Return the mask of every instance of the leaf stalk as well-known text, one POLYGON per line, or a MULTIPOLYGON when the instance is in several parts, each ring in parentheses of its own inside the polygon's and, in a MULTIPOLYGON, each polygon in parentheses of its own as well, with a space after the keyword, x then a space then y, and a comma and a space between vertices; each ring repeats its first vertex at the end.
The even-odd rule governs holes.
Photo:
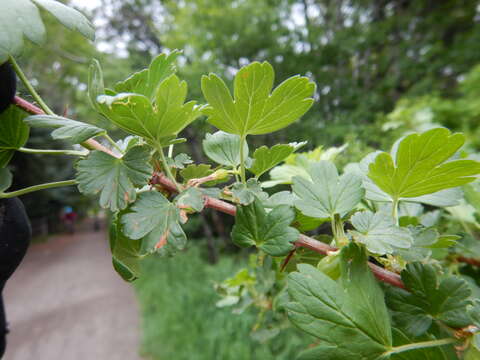
POLYGON ((242 135, 240 139, 240 174, 241 182, 245 184, 246 183, 245 164, 245 159, 244 146, 246 139, 246 135, 242 135))
POLYGON ((15 191, 4 193, 0 193, 0 198, 11 198, 27 194, 33 192, 46 189, 60 187, 75 185, 76 185, 77 181, 73 179, 71 180, 61 181, 41 184, 32 186, 15 191))
POLYGON ((408 344, 395 347, 385 353, 384 352, 384 356, 388 356, 408 351, 413 350, 432 347, 442 346, 455 343, 459 340, 452 338, 446 338, 444 339, 434 340, 415 343, 408 344))
POLYGON ((181 190, 172 172, 171 171, 170 167, 167 162, 165 155, 161 146, 158 146, 157 149, 160 155, 160 158, 162 162, 163 167, 169 179, 174 183, 176 190, 176 191, 180 192, 181 190))
POLYGON ((85 149, 85 150, 62 150, 40 149, 35 149, 22 147, 18 149, 17 150, 24 153, 33 154, 57 155, 63 155, 80 156, 84 156, 88 155, 89 151, 85 149))
POLYGON ((43 100, 39 94, 36 91, 14 58, 11 55, 9 58, 9 62, 10 62, 14 70, 24 85, 31 94, 35 100, 40 106, 44 111, 46 113, 50 115, 55 115, 55 114, 48 106, 43 100))

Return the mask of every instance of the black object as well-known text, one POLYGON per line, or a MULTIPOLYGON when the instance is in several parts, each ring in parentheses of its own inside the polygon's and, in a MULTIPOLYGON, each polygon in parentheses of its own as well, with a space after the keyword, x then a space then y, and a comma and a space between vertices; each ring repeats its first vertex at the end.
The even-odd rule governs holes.
POLYGON ((0 67, 0 113, 6 110, 13 101, 16 93, 16 75, 9 62, 4 62, 0 67))
POLYGON ((16 269, 22 260, 26 252, 30 242, 31 234, 31 227, 22 202, 17 198, 1 199, 0 202, 0 359, 5 351, 6 341, 7 327, 2 294, 3 288, 6 282, 16 269))

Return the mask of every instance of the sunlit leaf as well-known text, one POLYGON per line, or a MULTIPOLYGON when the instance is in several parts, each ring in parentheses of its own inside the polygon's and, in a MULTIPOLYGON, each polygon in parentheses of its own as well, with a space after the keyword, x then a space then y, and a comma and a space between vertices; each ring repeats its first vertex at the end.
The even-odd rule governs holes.
POLYGON ((255 150, 253 157, 253 161, 251 166, 249 169, 257 178, 269 170, 283 161, 291 154, 298 149, 298 144, 292 144, 277 144, 270 148, 263 146, 255 150))
POLYGON ((200 115, 200 108, 195 105, 195 101, 191 101, 184 103, 187 93, 187 85, 185 81, 180 81, 176 75, 171 75, 162 81, 157 88, 155 95, 156 102, 154 107, 149 98, 143 95, 128 93, 123 93, 113 96, 103 95, 98 97, 99 106, 105 116, 116 125, 128 132, 145 138, 155 145, 167 146, 175 138, 177 134, 193 121, 200 115))
POLYGON ((436 128, 420 134, 409 135, 401 140, 394 154, 381 153, 376 156, 374 162, 370 164, 368 176, 372 179, 379 188, 395 199, 414 197, 430 194, 443 190, 460 186, 475 180, 475 175, 480 174, 480 163, 473 160, 449 160, 464 143, 465 139, 462 134, 450 134, 450 130, 443 128, 436 128))
POLYGON ((134 93, 146 96, 149 100, 154 100, 160 84, 168 77, 176 72, 175 62, 177 58, 182 52, 176 50, 168 54, 161 54, 154 58, 148 68, 140 71, 134 74, 122 82, 118 82, 115 86, 115 91, 119 93, 134 93))
POLYGON ((223 81, 214 74, 202 77, 202 91, 209 104, 204 110, 209 122, 217 128, 226 132, 242 136, 264 134, 280 130, 295 121, 309 110, 313 103, 312 96, 315 90, 315 85, 308 78, 296 76, 289 78, 282 83, 271 93, 274 81, 274 70, 268 62, 255 62, 240 69, 234 79, 234 99, 223 81))
MULTIPOLYGON (((380 202, 393 202, 393 197, 378 187, 368 175, 370 164, 374 163, 377 156, 382 153, 378 151, 366 155, 358 164, 349 164, 345 169, 346 172, 352 172, 363 177, 362 178, 363 186, 366 191, 365 197, 369 200, 380 202)), ((403 197, 399 199, 403 202, 423 203, 424 204, 441 207, 454 206, 459 204, 459 202, 463 197, 463 193, 460 187, 455 187, 416 197, 403 197)))

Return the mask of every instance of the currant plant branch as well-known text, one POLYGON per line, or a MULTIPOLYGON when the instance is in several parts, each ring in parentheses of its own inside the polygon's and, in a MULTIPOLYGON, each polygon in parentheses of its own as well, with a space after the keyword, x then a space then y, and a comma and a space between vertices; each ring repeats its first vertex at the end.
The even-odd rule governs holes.
MULTIPOLYGON (((324 255, 326 255, 337 250, 337 249, 310 237, 302 234, 295 243, 295 247, 303 247, 324 255)), ((399 275, 383 268, 369 261, 368 265, 377 279, 397 287, 406 288, 399 275)), ((204 198, 206 208, 211 208, 235 217, 236 211, 236 207, 230 203, 217 199, 206 196, 204 198)), ((172 181, 174 175, 166 176, 162 173, 158 173, 153 176, 151 183, 161 185, 167 190, 173 193, 178 192, 178 185, 172 181)), ((45 112, 21 97, 15 96, 15 104, 29 113, 39 115, 45 112)), ((82 145, 88 148, 98 150, 106 153, 112 156, 119 157, 110 150, 93 139, 89 139, 82 145)), ((459 261, 476 265, 479 261, 462 257, 456 258, 459 261)))
MULTIPOLYGON (((328 255, 329 253, 337 251, 338 249, 305 235, 301 234, 294 245, 297 247, 303 247, 311 250, 323 255, 328 255)), ((371 269, 374 275, 380 280, 391 285, 402 288, 406 288, 399 275, 382 268, 375 264, 369 262, 368 265, 371 269)), ((230 203, 217 199, 206 196, 204 198, 204 206, 232 216, 236 216, 236 207, 230 203)), ((153 176, 151 183, 154 184, 159 184, 167 190, 173 193, 177 192, 177 188, 170 179, 161 173, 158 173, 153 176)))

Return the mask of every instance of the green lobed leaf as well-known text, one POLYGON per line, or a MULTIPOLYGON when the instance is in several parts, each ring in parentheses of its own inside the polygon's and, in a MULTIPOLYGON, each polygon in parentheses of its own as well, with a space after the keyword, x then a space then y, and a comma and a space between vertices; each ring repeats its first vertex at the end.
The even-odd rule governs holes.
POLYGON ((246 184, 238 182, 233 185, 232 190, 232 194, 235 201, 243 205, 247 205, 252 203, 257 198, 263 201, 267 199, 268 194, 263 191, 259 182, 256 179, 252 178, 247 180, 246 184))
POLYGON ((29 136, 29 127, 22 121, 26 114, 26 113, 15 106, 11 104, 4 112, 0 114, 0 168, 4 167, 8 164, 16 150, 25 145, 29 136))
POLYGON ((363 359, 367 360, 382 359, 384 353, 392 346, 392 340, 389 317, 386 310, 382 292, 367 265, 365 252, 361 246, 352 243, 342 249, 341 262, 341 282, 337 283, 329 277, 310 265, 302 264, 298 265, 298 271, 288 275, 288 292, 293 301, 286 305, 287 313, 291 322, 302 330, 320 339, 320 345, 305 351, 297 358, 302 360, 311 359, 340 360, 363 359))
POLYGON ((156 101, 154 107, 149 98, 141 94, 123 93, 114 96, 104 95, 99 96, 97 100, 102 113, 117 126, 128 132, 145 138, 157 145, 167 146, 175 138, 177 134, 193 121, 200 115, 200 110, 195 101, 191 101, 184 103, 187 93, 187 85, 185 81, 181 81, 176 75, 171 75, 162 81, 159 85, 155 94, 156 101))
POLYGON ((295 215, 293 209, 286 205, 279 205, 267 214, 260 200, 256 199, 251 205, 237 207, 236 221, 232 231, 232 239, 234 243, 241 247, 255 246, 272 256, 283 256, 293 249, 293 243, 299 238, 299 232, 295 229, 289 226, 294 219, 295 215))
POLYGON ((161 54, 154 58, 148 68, 134 74, 122 82, 118 82, 115 86, 115 91, 118 93, 134 93, 143 95, 151 100, 155 99, 160 84, 168 77, 176 72, 176 68, 175 63, 181 52, 176 49, 169 54, 161 54))
POLYGON ((466 281, 456 276, 449 276, 439 280, 432 265, 416 262, 407 265, 406 269, 400 274, 407 290, 389 287, 386 298, 388 306, 394 313, 394 319, 397 325, 409 334, 416 336, 421 335, 428 331, 434 320, 455 328, 463 327, 469 325, 471 321, 467 313, 467 307, 471 293, 470 287, 466 281))
POLYGON ((391 345, 392 341, 390 318, 384 298, 384 294, 378 283, 367 264, 368 256, 363 246, 359 244, 352 243, 344 247, 340 253, 341 263, 340 261, 342 286, 346 293, 345 306, 350 309, 352 315, 370 336, 379 343, 391 345))
MULTIPOLYGON (((210 159, 219 164, 227 166, 236 167, 240 164, 240 137, 237 135, 229 134, 222 131, 218 131, 213 134, 207 133, 205 138, 203 141, 203 148, 205 153, 210 159)), ((249 151, 247 142, 244 142, 244 154, 248 155, 249 151)))
POLYGON ((123 139, 117 140, 116 145, 124 152, 125 152, 129 150, 133 147, 139 145, 145 145, 145 142, 143 141, 141 137, 129 135, 123 139))
POLYGON ((121 225, 118 219, 122 214, 116 214, 110 226, 109 239, 110 237, 110 246, 112 254, 112 261, 114 268, 124 280, 130 282, 135 280, 141 276, 141 270, 140 261, 145 257, 141 250, 142 248, 142 240, 132 240, 123 234, 121 225))
POLYGON ((253 162, 251 166, 247 169, 254 174, 257 178, 286 159, 286 158, 299 148, 297 144, 277 144, 270 148, 263 146, 255 150, 253 157, 253 162))
POLYGON ((267 188, 282 184, 291 184, 293 176, 300 176, 307 179, 311 179, 307 171, 313 163, 320 161, 333 161, 337 155, 344 151, 348 147, 348 143, 340 147, 331 147, 324 150, 322 146, 320 146, 311 151, 293 154, 288 157, 282 165, 274 167, 269 173, 271 180, 262 182, 262 187, 267 188))
POLYGON ((380 255, 389 254, 398 249, 409 249, 412 245, 413 239, 408 229, 399 227, 395 224, 390 214, 384 211, 373 213, 369 211, 356 212, 349 220, 355 229, 349 231, 354 240, 365 245, 369 251, 380 255))
POLYGON ((463 144, 465 139, 461 133, 451 134, 449 130, 444 128, 436 128, 420 134, 412 134, 407 136, 399 142, 398 149, 392 155, 384 152, 377 155, 374 162, 370 164, 368 176, 372 179, 379 188, 395 199, 416 197, 463 185, 475 180, 475 175, 480 174, 480 163, 473 160, 450 160, 463 144))
MULTIPOLYGON (((393 197, 382 190, 368 176, 370 164, 374 163, 376 158, 382 152, 376 151, 367 155, 357 164, 349 164, 345 169, 345 171, 356 173, 358 175, 362 176, 362 183, 366 191, 365 198, 369 200, 380 202, 393 202, 393 197)), ((414 197, 410 197, 400 198, 401 203, 421 203, 433 206, 442 207, 453 206, 458 205, 463 196, 462 190, 458 187, 443 190, 430 194, 414 197)))
POLYGON ((167 160, 168 166, 173 167, 179 169, 184 169, 186 164, 192 164, 193 162, 190 157, 190 156, 184 153, 182 153, 177 155, 173 158, 167 158, 167 160))
POLYGON ((209 105, 204 109, 204 114, 208 116, 208 121, 217 128, 229 133, 239 135, 243 137, 250 134, 255 135, 270 133, 282 129, 298 119, 310 109, 314 101, 311 97, 315 91, 315 84, 305 77, 295 76, 283 81, 270 95, 274 80, 274 70, 268 62, 254 62, 238 70, 234 80, 234 99, 223 80, 214 74, 202 77, 201 85, 203 93, 209 105))
POLYGON ((278 205, 286 205, 293 206, 295 197, 290 191, 281 191, 271 195, 269 198, 263 201, 263 205, 268 208, 272 208, 278 205))
POLYGON ((26 37, 31 41, 38 45, 44 43, 46 35, 45 27, 40 14, 38 7, 42 8, 48 11, 59 21, 68 28, 79 32, 84 36, 92 40, 94 39, 94 30, 92 25, 82 13, 55 0, 16 0, 12 1, 2 1, 0 5, 0 63, 6 62, 9 56, 16 56, 20 54, 24 46, 23 38, 26 37))
MULTIPOLYGON (((413 242, 410 248, 405 250, 401 249, 396 249, 395 253, 401 256, 405 260, 410 262, 415 261, 419 261, 424 260, 431 256, 432 252, 431 248, 435 246, 438 241, 440 236, 437 230, 433 228, 425 228, 421 226, 409 226, 408 229, 410 231, 413 242)), ((437 247, 440 248, 441 246, 437 247)))
POLYGON ((122 210, 131 202, 135 201, 136 197, 136 187, 140 188, 146 185, 153 171, 149 163, 150 157, 150 148, 147 146, 135 146, 127 151, 125 155, 121 158, 116 158, 110 155, 100 151, 92 151, 87 158, 79 161, 76 166, 78 187, 83 194, 90 195, 100 194, 100 205, 104 208, 108 208, 112 211, 122 210))
POLYGON ((9 169, 5 167, 4 168, 0 168, 0 193, 2 193, 6 191, 12 184, 12 180, 13 178, 11 173, 9 169))
POLYGON ((171 255, 185 247, 187 239, 180 225, 181 219, 179 209, 158 192, 154 191, 149 191, 140 194, 137 201, 130 208, 130 212, 121 217, 121 222, 125 235, 132 239, 142 239, 142 251, 150 253, 157 252, 163 255, 171 255))
POLYGON ((339 176, 336 168, 334 164, 328 161, 321 161, 311 165, 308 172, 312 181, 306 179, 298 176, 293 178, 292 191, 300 198, 295 201, 295 206, 304 214, 311 217, 320 218, 332 218, 337 213, 343 216, 353 209, 360 201, 364 194, 360 177, 354 174, 348 173, 339 176))
POLYGON ((33 115, 24 119, 25 123, 32 127, 47 128, 56 128, 51 134, 53 139, 64 140, 77 144, 81 143, 93 137, 105 134, 106 130, 97 127, 89 124, 54 115, 33 115))
POLYGON ((203 192, 199 189, 194 187, 190 187, 180 193, 175 199, 176 204, 183 209, 187 209, 192 210, 198 212, 202 211, 204 205, 204 201, 203 192))

